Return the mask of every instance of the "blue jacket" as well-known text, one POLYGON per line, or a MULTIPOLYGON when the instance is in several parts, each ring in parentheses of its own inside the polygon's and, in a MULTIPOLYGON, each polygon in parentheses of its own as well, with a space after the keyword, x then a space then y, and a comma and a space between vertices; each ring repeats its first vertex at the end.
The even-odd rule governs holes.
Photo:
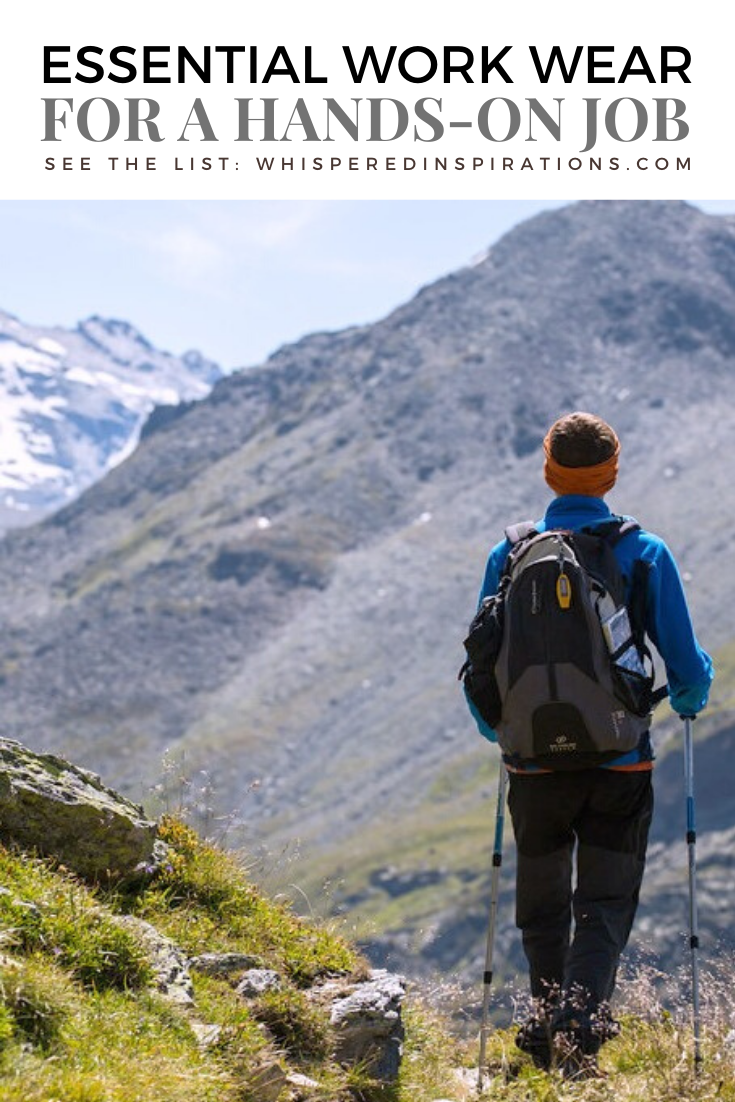
MULTIPOLYGON (((614 551, 624 577, 630 580, 634 563, 638 558, 650 563, 646 615, 646 633, 665 662, 671 707, 678 714, 696 714, 705 707, 714 673, 711 657, 698 645, 691 621, 681 579, 675 560, 662 539, 642 529, 628 534, 615 546, 614 551)), ((551 502, 542 521, 535 524, 538 531, 559 528, 577 530, 609 520, 613 515, 603 499, 584 495, 562 495, 551 502)), ((509 540, 504 539, 490 552, 479 600, 496 592, 510 547, 509 540)), ((639 761, 650 754, 650 743, 647 737, 638 749, 608 764, 613 767, 639 761)), ((468 702, 481 734, 492 741, 497 741, 495 733, 479 716, 472 704, 468 702)))

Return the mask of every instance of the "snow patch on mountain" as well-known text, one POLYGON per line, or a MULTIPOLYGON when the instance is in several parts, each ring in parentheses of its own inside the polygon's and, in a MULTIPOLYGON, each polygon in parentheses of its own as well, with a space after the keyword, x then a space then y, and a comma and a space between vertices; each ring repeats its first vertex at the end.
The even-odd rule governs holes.
POLYGON ((155 405, 171 405, 204 397, 222 373, 218 366, 194 351, 178 356, 158 350, 128 322, 92 317, 80 323, 74 331, 28 325, 0 310, 0 529, 33 521, 68 502, 133 451, 143 422, 155 405))

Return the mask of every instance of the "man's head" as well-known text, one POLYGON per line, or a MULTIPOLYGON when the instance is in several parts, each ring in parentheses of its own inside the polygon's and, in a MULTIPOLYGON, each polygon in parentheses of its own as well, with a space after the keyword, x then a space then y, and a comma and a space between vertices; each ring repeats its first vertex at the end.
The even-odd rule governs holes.
POLYGON ((574 412, 559 419, 551 427, 544 441, 546 460, 544 472, 548 485, 556 494, 578 494, 601 497, 613 487, 617 477, 620 443, 613 429, 604 421, 595 415, 584 412, 574 412))

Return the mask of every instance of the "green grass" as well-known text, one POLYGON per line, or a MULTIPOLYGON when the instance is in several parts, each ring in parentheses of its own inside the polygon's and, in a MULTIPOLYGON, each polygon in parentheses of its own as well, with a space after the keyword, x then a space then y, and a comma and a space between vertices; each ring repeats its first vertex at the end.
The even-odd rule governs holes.
POLYGON ((8 942, 25 954, 42 953, 66 969, 70 976, 93 988, 138 989, 150 982, 151 972, 144 951, 131 933, 115 924, 110 913, 100 907, 87 888, 70 876, 61 875, 39 860, 29 858, 21 859, 0 847, 0 882, 5 890, 0 893, 0 924, 8 942))
POLYGON ((360 1069, 343 1069, 332 1058, 334 1041, 326 1010, 307 998, 306 989, 320 978, 339 974, 361 979, 367 972, 364 960, 329 924, 316 925, 297 916, 281 901, 269 899, 255 887, 240 862, 216 846, 206 844, 188 827, 170 817, 161 823, 161 834, 170 847, 168 862, 147 885, 121 891, 91 889, 62 867, 0 845, 0 1102, 261 1102, 269 1082, 283 1082, 289 1070, 299 1070, 319 1080, 321 1102, 375 1097, 375 1088, 360 1069), (145 950, 132 931, 116 923, 120 914, 138 914, 169 935, 190 955, 220 950, 243 953, 281 974, 282 988, 247 1001, 236 995, 233 982, 194 973, 195 1009, 172 1006, 151 986, 152 972, 145 950), (207 1046, 201 1044, 196 1026, 205 1026, 210 1034, 207 1046))
POLYGON ((297 916, 285 904, 269 899, 254 886, 234 857, 216 846, 203 843, 191 828, 174 819, 164 818, 160 836, 174 848, 171 860, 154 883, 147 889, 118 900, 125 909, 153 923, 191 955, 207 951, 238 951, 254 956, 264 965, 283 973, 298 986, 307 986, 320 976, 333 972, 365 972, 364 962, 327 924, 315 925, 297 916))
MULTIPOLYGON (((603 1079, 577 1083, 564 1080, 557 1069, 546 1073, 535 1068, 529 1058, 515 1047, 515 1028, 492 1031, 489 1036, 482 1102, 721 1102, 735 1101, 735 1048, 726 1042, 734 1007, 731 995, 723 991, 723 983, 732 988, 732 961, 719 973, 704 977, 705 988, 716 995, 717 1011, 713 1005, 704 1009, 703 1062, 700 1073, 695 1075, 687 1006, 678 1005, 676 1016, 664 1011, 650 987, 631 998, 637 1012, 623 1015, 621 1035, 603 1047, 600 1057, 603 1079)), ((472 1092, 477 1082, 477 1042, 460 1043, 450 1036, 437 1013, 416 1002, 406 1012, 407 1038, 398 1102, 433 1102, 438 1098, 461 1102, 477 1096, 472 1092), (437 1094, 437 1084, 444 1085, 437 1094)))
MULTIPOLYGON (((320 1084, 308 1096, 316 1102, 468 1102, 476 1075, 477 1044, 457 1039, 415 989, 404 1007, 406 1038, 400 1081, 388 1088, 371 1082, 364 1068, 343 1069, 333 1060, 334 1038, 325 1010, 307 997, 312 982, 335 973, 364 976, 366 963, 332 926, 304 921, 281 901, 270 899, 256 888, 241 863, 176 820, 165 819, 161 832, 171 848, 168 863, 149 884, 120 893, 90 889, 63 869, 26 854, 0 848, 0 1102, 263 1102, 273 1083, 281 1083, 279 1102, 295 1099, 284 1077, 298 1071, 320 1084), (114 921, 123 912, 150 920, 191 954, 215 950, 244 952, 281 975, 281 988, 245 1002, 230 980, 194 973, 195 1009, 172 1006, 150 987, 151 969, 136 937, 114 921), (208 1044, 201 1044, 197 1026, 209 1028, 208 1044)), ((537 1071, 515 1047, 513 1030, 495 1031, 490 1035, 484 1100, 497 1102, 735 1102, 735 1047, 723 1041, 734 1021, 733 962, 722 960, 703 980, 705 1066, 697 1079, 693 1076, 687 1006, 679 1004, 664 1012, 659 991, 642 976, 626 995, 628 1007, 621 1036, 604 1048, 602 1060, 607 1080, 579 1085, 537 1071)), ((468 773, 464 767, 446 781, 446 799, 468 773)))
POLYGON ((723 1049, 722 1033, 708 1035, 705 1046, 705 1059, 700 1072, 695 1075, 691 1051, 691 1036, 689 1030, 661 1021, 654 1023, 631 1019, 625 1021, 621 1036, 604 1047, 600 1056, 600 1066, 605 1078, 578 1083, 565 1081, 557 1070, 548 1074, 536 1069, 526 1057, 516 1052, 510 1031, 492 1035, 488 1049, 489 1066, 482 1102, 634 1102, 729 1102, 735 1099, 735 1062, 732 1054, 723 1049))

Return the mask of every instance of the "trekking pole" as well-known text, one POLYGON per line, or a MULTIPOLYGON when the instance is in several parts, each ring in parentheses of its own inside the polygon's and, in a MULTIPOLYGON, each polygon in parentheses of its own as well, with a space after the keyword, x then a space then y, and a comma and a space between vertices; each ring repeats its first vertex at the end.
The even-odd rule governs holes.
POLYGON ((482 1092, 486 1057, 486 1049, 489 1026, 489 1004, 493 973, 493 960, 500 871, 502 864, 503 836, 504 829, 506 788, 508 777, 506 769, 501 760, 499 766, 495 833, 492 860, 491 883, 491 898, 485 964, 483 976, 483 995, 478 1076, 478 1091, 482 1092))
POLYGON ((696 836, 694 790, 694 771, 693 744, 691 724, 694 717, 681 715, 684 725, 685 782, 686 806, 689 887, 689 912, 692 989, 694 1051, 694 1061, 695 1073, 699 1072, 702 1061, 700 1040, 701 1032, 699 978, 699 948, 698 915, 696 889, 696 836))

